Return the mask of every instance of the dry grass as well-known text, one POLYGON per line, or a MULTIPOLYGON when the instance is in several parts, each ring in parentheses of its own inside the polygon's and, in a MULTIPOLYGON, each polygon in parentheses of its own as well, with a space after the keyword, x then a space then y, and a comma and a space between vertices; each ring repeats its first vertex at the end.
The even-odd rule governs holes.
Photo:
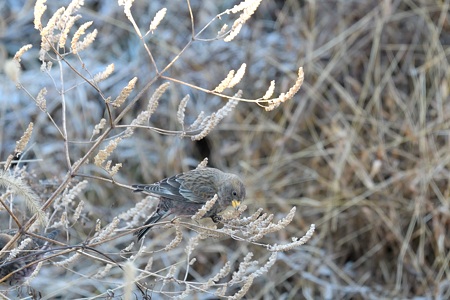
MULTIPOLYGON (((289 243, 292 236, 302 236, 314 222, 317 232, 306 245, 278 254, 278 259, 265 275, 255 278, 245 297, 249 299, 307 299, 450 298, 449 240, 450 210, 449 168, 450 80, 448 61, 450 46, 449 1, 277 1, 264 1, 233 42, 197 41, 193 42, 164 76, 213 91, 229 71, 247 63, 246 74, 230 95, 241 89, 247 99, 262 97, 272 80, 276 80, 275 94, 288 90, 296 80, 298 68, 303 67, 305 75, 303 86, 296 96, 270 113, 252 103, 241 103, 204 139, 197 142, 153 130, 136 128, 133 136, 121 141, 109 159, 123 165, 110 182, 108 173, 93 164, 96 151, 89 156, 90 163, 82 166, 67 186, 59 191, 61 207, 51 206, 46 212, 51 223, 56 223, 65 211, 71 222, 58 239, 64 245, 78 245, 94 236, 97 218, 103 227, 139 202, 140 196, 125 187, 136 182, 153 182, 170 175, 193 168, 205 157, 209 157, 209 165, 242 175, 247 187, 247 216, 261 207, 274 214, 275 222, 286 216, 293 206, 297 207, 294 220, 282 230, 265 236, 260 242, 266 244, 289 243), (88 182, 82 192, 74 191, 75 199, 67 200, 68 190, 84 179, 88 182), (78 221, 71 220, 81 200, 85 204, 78 221)), ((64 64, 54 66, 49 76, 39 72, 38 52, 40 41, 39 32, 33 29, 32 6, 19 8, 8 1, 0 8, 10 16, 3 21, 0 39, 4 65, 26 43, 35 46, 22 56, 20 83, 35 98, 43 87, 47 87, 47 115, 21 90, 17 90, 11 79, 18 75, 10 71, 0 74, 0 161, 6 161, 30 123, 34 123, 32 138, 23 152, 20 167, 27 166, 23 179, 43 201, 47 201, 66 178, 68 167, 87 153, 93 144, 90 140, 94 126, 109 116, 100 93, 64 64), (68 139, 66 144, 52 122, 61 127, 65 122, 68 139), (60 92, 63 88, 65 100, 64 114, 60 92)), ((147 237, 145 250, 136 245, 126 252, 119 252, 132 242, 131 228, 143 222, 144 217, 119 223, 113 239, 93 248, 122 263, 134 255, 133 265, 142 273, 151 255, 153 262, 150 269, 160 271, 141 282, 152 291, 149 295, 156 300, 179 295, 187 286, 210 279, 229 261, 232 273, 237 271, 247 253, 252 252, 259 265, 248 270, 255 271, 269 261, 270 253, 263 247, 224 235, 202 239, 191 255, 185 251, 211 221, 195 222, 184 220, 180 228, 155 227, 147 237), (174 249, 162 251, 176 236, 179 229, 184 237, 174 249), (187 268, 187 261, 195 257, 197 261, 187 268)), ((117 117, 139 92, 155 78, 153 63, 118 3, 86 1, 77 26, 92 19, 99 32, 96 41, 79 58, 67 55, 66 60, 87 78, 102 71, 112 62, 116 71, 99 85, 103 94, 114 100, 134 76, 139 77, 135 87, 121 108, 112 110, 112 118, 117 117)), ((122 297, 129 279, 137 275, 127 263, 125 271, 115 266, 94 278, 110 261, 97 253, 85 251, 93 257, 80 257, 77 262, 65 265, 45 264, 31 283, 34 292, 48 298, 62 295, 73 298, 122 297)), ((150 126, 167 130, 181 130, 177 115, 178 104, 187 93, 191 96, 185 111, 185 124, 191 124, 202 110, 209 116, 225 104, 224 99, 173 81, 150 119, 150 126)), ((191 23, 186 1, 167 1, 167 14, 152 35, 144 38, 159 69, 167 65, 191 39, 191 23)), ((234 5, 231 1, 191 1, 196 29, 203 27, 217 14, 234 5)), ((161 6, 154 1, 135 1, 132 10, 134 19, 144 33, 161 6)), ((146 106, 155 89, 167 80, 158 79, 123 116, 118 125, 130 124, 146 106)), ((29 220, 30 215, 18 201, 15 213, 22 224, 29 220)), ((214 38, 223 23, 217 22, 208 27, 203 38, 214 38)), ((124 128, 114 128, 99 149, 104 149, 124 128)), ((49 1, 45 21, 60 7, 59 1, 49 1)), ((1 224, 14 224, 7 212, 0 211, 1 224)), ((238 292, 246 283, 242 282, 226 290, 228 296, 238 292)), ((211 290, 207 293, 192 291, 198 299, 211 299, 211 290)), ((146 208, 141 210, 141 216, 152 211, 153 199, 148 199, 146 208)), ((15 295, 10 287, 0 287, 1 295, 15 295)), ((62 254, 52 262, 59 262, 73 254, 62 254)), ((233 18, 225 14, 222 21, 232 24, 233 18)), ((232 276, 227 274, 219 283, 228 282, 232 276)))

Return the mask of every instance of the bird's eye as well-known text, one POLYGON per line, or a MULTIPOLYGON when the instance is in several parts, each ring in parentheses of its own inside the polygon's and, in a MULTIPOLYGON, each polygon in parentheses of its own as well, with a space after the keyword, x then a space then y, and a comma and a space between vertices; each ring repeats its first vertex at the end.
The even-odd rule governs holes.
POLYGON ((235 191, 233 191, 232 194, 234 197, 237 197, 237 192, 235 191))

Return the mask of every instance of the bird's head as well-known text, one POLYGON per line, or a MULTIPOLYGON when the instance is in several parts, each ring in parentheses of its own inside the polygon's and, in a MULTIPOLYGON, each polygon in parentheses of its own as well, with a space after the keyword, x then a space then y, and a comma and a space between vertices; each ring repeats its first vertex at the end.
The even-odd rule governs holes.
POLYGON ((219 188, 218 193, 219 201, 221 201, 224 206, 233 206, 234 208, 238 208, 241 202, 245 199, 246 193, 245 187, 241 180, 235 175, 231 175, 227 179, 223 181, 219 188))

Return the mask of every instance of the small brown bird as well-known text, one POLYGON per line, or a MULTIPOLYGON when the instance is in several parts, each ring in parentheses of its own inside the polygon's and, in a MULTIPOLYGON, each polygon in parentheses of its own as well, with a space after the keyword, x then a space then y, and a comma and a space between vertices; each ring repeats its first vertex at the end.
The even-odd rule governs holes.
MULTIPOLYGON (((226 173, 214 168, 199 168, 164 179, 156 183, 148 185, 132 185, 136 192, 144 192, 159 195, 160 199, 157 209, 149 219, 145 223, 145 225, 153 224, 170 215, 185 216, 193 216, 206 202, 211 200, 216 193, 218 198, 214 206, 203 217, 210 217, 215 223, 220 218, 216 215, 223 211, 229 206, 238 207, 245 197, 246 192, 244 185, 237 175, 226 173)), ((148 226, 141 229, 135 233, 139 240, 147 233, 150 228, 148 226)))
MULTIPOLYGON (((9 254, 3 255, 0 259, 0 279, 1 283, 9 283, 9 285, 16 285, 22 282, 26 278, 30 276, 36 268, 38 264, 33 264, 27 267, 26 266, 31 263, 41 259, 49 247, 49 243, 45 240, 32 237, 32 241, 11 260, 7 260, 9 254), (14 273, 4 281, 2 279, 12 273, 14 273)), ((0 233, 0 250, 3 249, 17 231, 15 230, 5 230, 0 233)), ((59 232, 59 230, 55 230, 44 236, 49 239, 54 239, 59 232)), ((27 236, 23 236, 11 246, 11 250, 17 247, 21 242, 27 238, 27 236)))

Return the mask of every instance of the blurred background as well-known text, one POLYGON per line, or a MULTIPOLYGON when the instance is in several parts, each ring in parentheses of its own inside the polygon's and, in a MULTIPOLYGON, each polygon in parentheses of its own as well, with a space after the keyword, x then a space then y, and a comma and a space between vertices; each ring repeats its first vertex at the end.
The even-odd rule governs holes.
MULTIPOLYGON (((283 253, 265 278, 256 279, 246 297, 250 299, 375 299, 379 298, 450 299, 450 241, 449 134, 450 114, 449 83, 450 28, 448 0, 321 1, 265 0, 233 42, 195 41, 165 75, 211 90, 232 70, 247 63, 247 74, 237 86, 246 98, 258 98, 264 94, 271 80, 276 80, 276 94, 287 91, 295 81, 299 67, 304 67, 305 79, 299 94, 273 111, 268 113, 253 103, 242 103, 204 139, 198 142, 141 130, 120 145, 111 159, 124 165, 115 178, 119 183, 154 182, 171 175, 194 168, 206 156, 210 165, 241 176, 247 187, 247 206, 250 214, 260 207, 281 219, 293 206, 297 206, 296 219, 282 232, 265 237, 264 242, 281 244, 305 233, 313 222, 317 233, 305 246, 283 253)), ((62 140, 55 128, 24 91, 17 89, 6 64, 22 45, 31 43, 34 47, 22 57, 21 83, 34 97, 42 87, 47 87, 47 111, 61 124, 60 73, 55 65, 51 72, 54 79, 41 72, 38 57, 40 37, 33 24, 33 1, 2 0, 0 5, 0 160, 4 162, 31 121, 35 124, 32 139, 23 155, 32 184, 43 200, 67 172, 62 140)), ((96 74, 114 62, 115 73, 99 85, 105 95, 115 98, 132 77, 139 77, 133 96, 156 74, 141 42, 116 1, 87 1, 79 13, 84 17, 77 24, 92 20, 99 33, 92 47, 80 54, 84 67, 73 57, 67 57, 84 74, 96 74)), ((136 1, 131 9, 134 17, 144 33, 159 8, 167 7, 167 15, 155 32, 145 39, 160 70, 175 57, 191 38, 191 23, 185 1, 136 1)), ((87 151, 93 128, 105 114, 105 104, 96 92, 74 73, 67 71, 64 75, 64 88, 71 87, 66 94, 71 157, 74 162, 87 151)), ((81 241, 91 232, 97 218, 107 222, 133 206, 142 197, 116 185, 89 179, 89 185, 81 197, 87 204, 86 222, 71 234, 81 241)), ((175 115, 179 102, 188 93, 191 97, 186 110, 186 124, 193 122, 201 110, 209 115, 225 104, 225 100, 173 83, 150 120, 150 125, 169 130, 181 130, 175 115)), ((207 266, 221 259, 219 253, 232 253, 241 258, 251 247, 226 238, 219 243, 210 241, 203 244, 199 260, 207 266)), ((233 1, 196 1, 191 2, 197 32, 215 16, 238 3, 233 1)), ((71 290, 58 276, 77 273, 50 266, 32 281, 32 286, 46 295, 52 289, 71 290), (45 284, 49 279, 56 283, 51 288, 45 284)), ((226 16, 208 27, 200 37, 213 40, 224 23, 234 21, 226 16)), ((147 104, 143 99, 122 121, 128 125, 147 104)), ((48 1, 45 20, 67 1, 48 1)), ((82 173, 107 177, 105 172, 91 164, 82 168, 82 173)), ((161 229, 155 232, 160 246, 169 243, 172 237, 161 229)), ((95 295, 95 288, 84 283, 71 288, 84 287, 95 295)), ((200 266, 196 271, 199 279, 204 275, 200 266)), ((154 90, 154 85, 143 98, 148 99, 154 90)), ((0 211, 3 226, 7 213, 0 211)), ((198 299, 213 299, 207 295, 198 295, 198 299)))

